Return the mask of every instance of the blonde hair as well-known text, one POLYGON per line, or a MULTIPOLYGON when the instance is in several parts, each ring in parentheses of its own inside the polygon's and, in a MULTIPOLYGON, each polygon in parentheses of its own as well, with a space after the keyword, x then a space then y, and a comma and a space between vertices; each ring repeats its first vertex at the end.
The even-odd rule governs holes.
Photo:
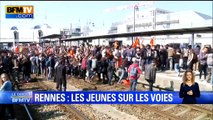
POLYGON ((192 75, 192 77, 191 81, 193 85, 195 82, 195 75, 192 70, 186 70, 184 74, 183 75, 183 83, 185 86, 187 79, 186 75, 189 71, 192 75))

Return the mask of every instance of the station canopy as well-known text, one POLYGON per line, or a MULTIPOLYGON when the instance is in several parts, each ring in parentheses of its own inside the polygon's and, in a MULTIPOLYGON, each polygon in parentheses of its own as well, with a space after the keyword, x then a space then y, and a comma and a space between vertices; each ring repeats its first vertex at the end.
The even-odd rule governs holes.
POLYGON ((50 34, 52 35, 49 35, 45 36, 39 38, 41 39, 50 39, 61 38, 61 35, 59 34, 50 34))
POLYGON ((159 30, 142 31, 136 32, 119 33, 112 34, 100 35, 90 36, 80 37, 76 37, 64 39, 61 40, 63 41, 70 41, 87 40, 94 39, 109 38, 113 38, 128 37, 143 36, 147 36, 164 35, 180 35, 185 34, 202 33, 212 33, 213 31, 213 26, 206 26, 204 27, 200 27, 184 28, 171 29, 159 30))

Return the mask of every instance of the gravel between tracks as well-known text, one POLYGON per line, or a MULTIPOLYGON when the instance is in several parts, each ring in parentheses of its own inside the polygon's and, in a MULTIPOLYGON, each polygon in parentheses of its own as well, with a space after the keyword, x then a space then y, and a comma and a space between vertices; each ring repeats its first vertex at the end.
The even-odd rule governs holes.
MULTIPOLYGON (((37 120, 79 120, 76 115, 69 111, 71 110, 69 108, 68 110, 65 106, 61 105, 39 105, 31 104, 33 105, 29 105, 29 108, 32 114, 34 119, 37 120)), ((22 85, 21 88, 21 89, 26 90, 43 90, 38 84, 37 82, 30 82, 32 83, 27 83, 22 85)))
POLYGON ((208 110, 213 111, 213 103, 212 105, 206 104, 208 105, 204 104, 197 104, 194 106, 199 106, 200 107, 208 110))

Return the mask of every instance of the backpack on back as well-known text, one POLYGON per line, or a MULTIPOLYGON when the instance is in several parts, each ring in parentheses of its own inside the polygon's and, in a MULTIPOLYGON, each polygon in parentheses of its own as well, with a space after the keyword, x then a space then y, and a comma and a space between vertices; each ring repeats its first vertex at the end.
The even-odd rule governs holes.
POLYGON ((138 72, 136 67, 133 67, 130 72, 130 76, 135 77, 137 77, 138 72))

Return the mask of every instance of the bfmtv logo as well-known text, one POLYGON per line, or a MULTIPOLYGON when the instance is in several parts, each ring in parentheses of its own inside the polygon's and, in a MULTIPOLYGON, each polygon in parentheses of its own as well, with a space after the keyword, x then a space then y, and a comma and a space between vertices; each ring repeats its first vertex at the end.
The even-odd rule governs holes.
POLYGON ((11 18, 18 19, 22 18, 21 19, 25 18, 23 19, 29 19, 27 18, 33 19, 34 15, 34 7, 32 6, 6 6, 6 18, 11 18))

